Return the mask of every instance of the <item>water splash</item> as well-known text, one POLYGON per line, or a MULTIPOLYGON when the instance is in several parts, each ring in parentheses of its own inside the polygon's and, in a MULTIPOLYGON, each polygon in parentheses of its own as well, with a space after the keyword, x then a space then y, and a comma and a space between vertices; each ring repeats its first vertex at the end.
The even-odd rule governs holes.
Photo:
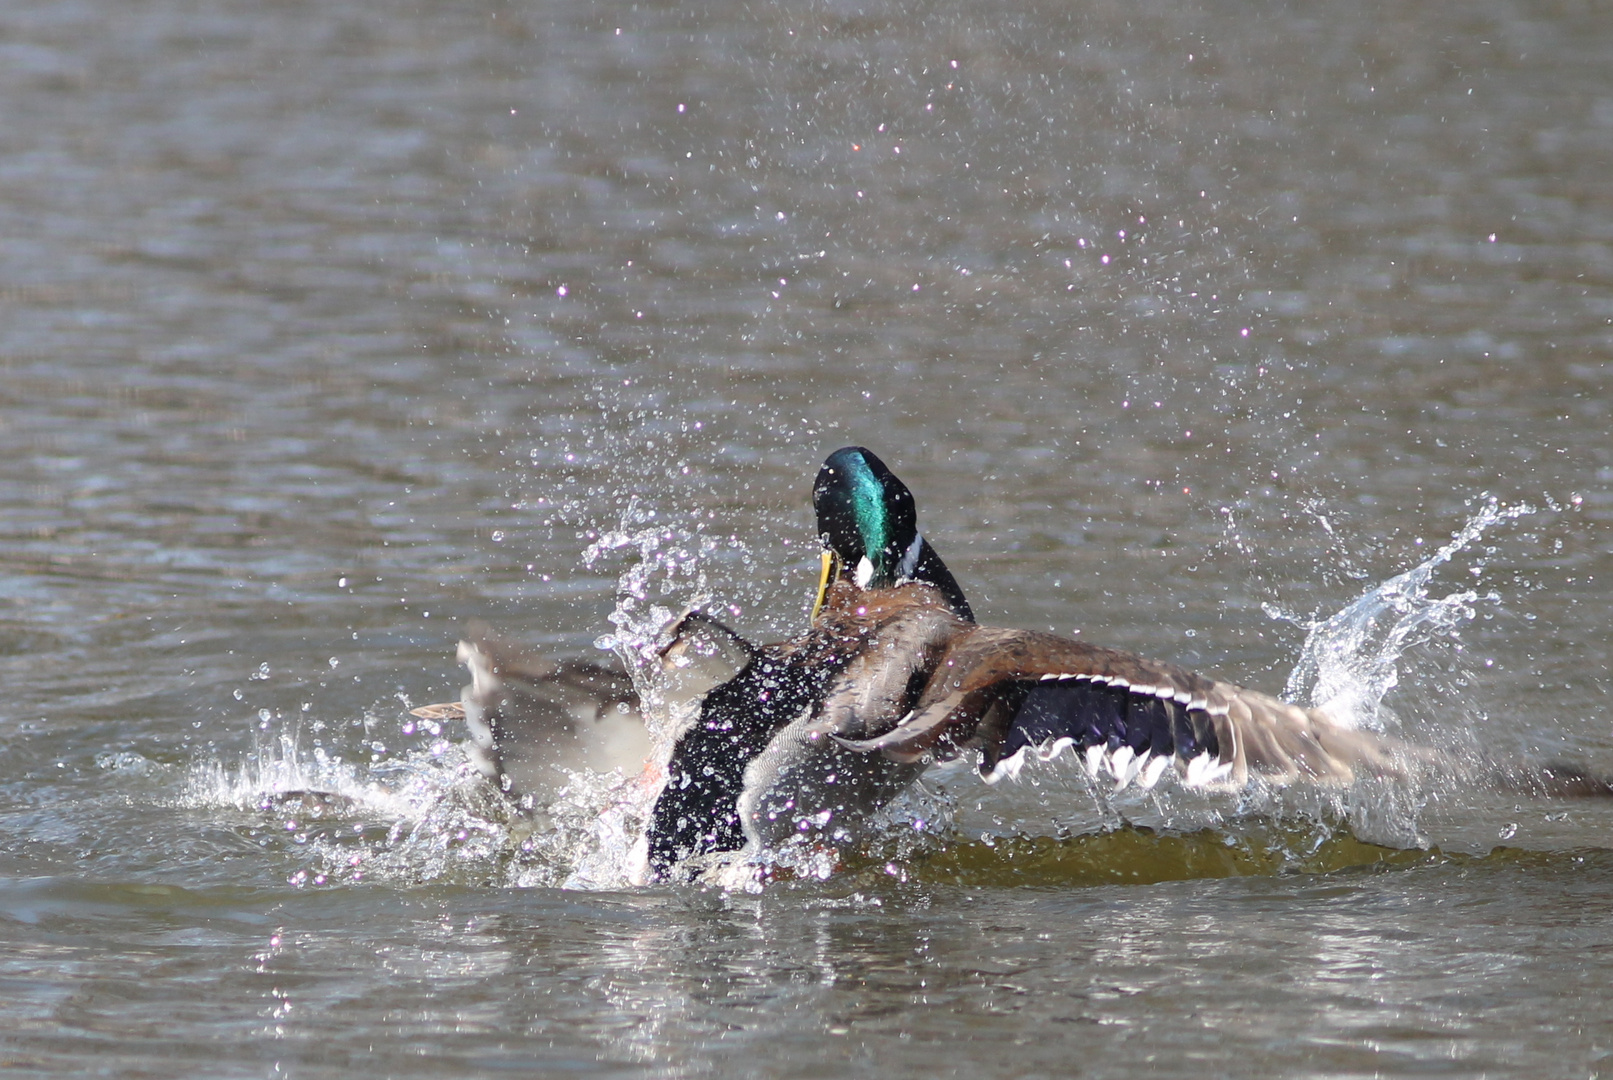
MULTIPOLYGON (((625 553, 629 557, 617 580, 617 603, 608 618, 617 629, 595 640, 596 647, 616 652, 628 667, 654 751, 644 775, 604 786, 595 778, 579 777, 550 809, 556 827, 547 844, 552 859, 571 868, 559 883, 568 888, 620 888, 642 880, 647 866, 646 825, 678 733, 694 717, 698 701, 675 707, 663 700, 658 674, 668 628, 684 610, 716 608, 704 566, 722 552, 737 553, 748 565, 751 556, 746 544, 734 536, 718 539, 697 526, 692 532, 658 521, 658 513, 635 500, 623 513, 618 527, 601 535, 584 553, 583 563, 590 567, 625 553), (675 607, 659 600, 676 597, 675 607)), ((731 604, 722 610, 729 618, 741 612, 731 604)))
MULTIPOLYGON (((1454 638, 1476 615, 1476 603, 1500 601, 1499 593, 1465 589, 1438 596, 1429 595, 1434 571, 1474 544, 1492 527, 1536 512, 1530 505, 1504 506, 1491 496, 1450 540, 1422 563, 1381 583, 1331 617, 1307 622, 1293 618, 1266 604, 1267 615, 1301 623, 1309 631, 1300 657, 1282 694, 1286 699, 1325 709, 1342 722, 1377 731, 1394 726, 1395 718, 1383 705, 1386 696, 1399 684, 1401 660, 1410 650, 1440 638, 1454 638)), ((1484 566, 1483 558, 1470 562, 1475 576, 1484 566)))
MULTIPOLYGON (((715 604, 703 565, 724 548, 736 551, 748 559, 748 547, 735 536, 721 540, 699 531, 690 533, 658 520, 658 512, 635 500, 623 513, 618 528, 604 533, 585 550, 582 563, 591 569, 602 562, 628 552, 629 558, 617 581, 617 602, 608 619, 617 629, 595 640, 598 648, 615 652, 623 659, 642 697, 653 690, 651 674, 664 642, 662 635, 676 615, 688 607, 713 608, 715 604), (656 599, 678 597, 675 608, 656 599)), ((727 608, 729 615, 738 615, 738 607, 727 608)))
POLYGON ((404 813, 410 808, 391 791, 353 763, 320 747, 304 750, 297 730, 288 730, 258 739, 253 749, 232 764, 216 758, 197 762, 190 771, 180 805, 203 807, 230 807, 241 810, 262 809, 303 792, 320 792, 332 801, 339 799, 353 805, 370 806, 394 816, 404 813))
MULTIPOLYGON (((666 624, 692 602, 711 607, 702 563, 739 541, 689 534, 657 520, 656 513, 635 503, 583 556, 587 566, 623 557, 612 631, 597 643, 622 655, 640 690, 658 758, 644 776, 579 772, 548 806, 528 815, 516 811, 484 782, 451 739, 404 725, 390 752, 373 739, 361 749, 384 751, 344 758, 330 748, 301 746, 294 730, 266 740, 234 767, 211 761, 192 770, 189 805, 232 808, 285 819, 285 843, 303 862, 291 880, 312 885, 379 878, 398 881, 452 880, 495 886, 619 889, 635 884, 644 861, 644 828, 676 729, 689 718, 656 704, 654 670, 666 624), (325 816, 346 826, 310 827, 307 819, 325 816)), ((1012 837, 1089 835, 1142 827, 1176 835, 1206 829, 1233 842, 1264 822, 1311 823, 1307 837, 1330 835, 1346 821, 1353 837, 1403 849, 1425 846, 1416 828, 1423 796, 1389 781, 1360 783, 1345 791, 1277 790, 1258 784, 1232 798, 1178 789, 1095 797, 1082 772, 1066 775, 1052 767, 1002 791, 986 792, 966 761, 934 771, 874 820, 871 847, 897 867, 955 844, 993 844, 1012 837)), ((1333 616, 1303 622, 1309 633, 1284 695, 1324 706, 1344 720, 1381 731, 1398 723, 1383 704, 1413 651, 1431 642, 1456 640, 1481 603, 1500 599, 1471 589, 1436 593, 1434 575, 1496 526, 1535 511, 1488 499, 1446 544, 1420 564, 1379 584, 1333 616)), ((757 888, 764 870, 801 880, 839 872, 834 860, 817 864, 784 850, 736 868, 728 887, 757 888)), ((365 716, 366 735, 387 717, 365 716)), ((1476 573, 1483 557, 1468 561, 1476 573)))
POLYGON ((486 885, 623 889, 642 877, 644 826, 671 749, 672 733, 687 717, 659 704, 653 677, 665 627, 685 606, 711 606, 703 563, 718 553, 744 548, 738 540, 691 533, 661 521, 656 511, 635 501, 625 511, 617 528, 606 532, 583 554, 589 568, 619 556, 626 562, 618 577, 618 601, 609 618, 616 628, 596 643, 621 655, 636 684, 656 754, 643 776, 575 771, 547 805, 519 811, 488 785, 455 742, 434 726, 418 726, 409 718, 366 714, 364 743, 346 758, 323 745, 305 746, 299 725, 261 739, 233 765, 213 759, 193 766, 183 803, 262 815, 268 833, 282 835, 304 863, 291 880, 311 884, 380 879, 413 882, 449 879, 486 885))
MULTIPOLYGON (((196 762, 190 769, 177 805, 205 810, 247 813, 258 824, 251 829, 270 848, 296 860, 287 881, 300 886, 375 879, 416 882, 463 876, 475 881, 497 880, 501 864, 523 837, 523 826, 510 804, 487 786, 458 745, 405 719, 398 728, 399 737, 420 736, 414 745, 399 741, 393 750, 368 737, 352 756, 322 745, 306 746, 300 726, 259 736, 252 750, 233 762, 215 758, 196 762)), ((366 733, 386 730, 384 717, 372 709, 362 720, 366 733)))

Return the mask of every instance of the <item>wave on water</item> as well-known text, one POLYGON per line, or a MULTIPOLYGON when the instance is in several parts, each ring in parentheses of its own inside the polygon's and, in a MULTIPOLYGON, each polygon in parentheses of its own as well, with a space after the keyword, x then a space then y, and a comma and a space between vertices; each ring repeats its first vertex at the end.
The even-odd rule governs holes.
MULTIPOLYGON (((256 817, 293 859, 293 884, 443 881, 496 886, 616 889, 631 886, 644 859, 643 828, 658 788, 647 776, 577 773, 546 808, 523 814, 486 783, 455 742, 455 732, 406 716, 407 702, 394 719, 383 706, 365 718, 366 741, 346 754, 304 741, 296 730, 268 737, 234 765, 209 760, 192 768, 184 803, 256 817), (394 724, 396 737, 368 738, 394 724)), ((1383 861, 1383 851, 1426 848, 1417 822, 1427 794, 1411 784, 1369 778, 1342 790, 1253 786, 1232 796, 1162 784, 1151 792, 1109 792, 1068 757, 1027 768, 1019 782, 990 788, 979 781, 969 760, 943 764, 877 817, 873 840, 844 861, 905 877, 907 866, 929 866, 919 879, 976 879, 998 865, 1005 884, 1022 868, 1079 865, 1081 880, 1105 876, 1092 860, 1179 860, 1187 877, 1201 864, 1243 873, 1330 865, 1360 848, 1366 861, 1383 861), (1094 843, 1090 838, 1116 833, 1184 837, 1184 854, 1163 840, 1094 843)), ((1308 634, 1284 695, 1371 730, 1397 732, 1403 723, 1385 703, 1422 647, 1456 643, 1481 606, 1501 600, 1496 592, 1435 589, 1435 572, 1468 550, 1493 527, 1535 511, 1490 499, 1430 558, 1382 582, 1331 616, 1305 621, 1268 608, 1269 614, 1305 625, 1308 634)), ((711 607, 700 565, 714 541, 704 536, 691 543, 631 507, 620 529, 602 535, 584 556, 588 565, 626 552, 611 632, 597 643, 620 654, 647 697, 645 715, 663 769, 676 729, 690 719, 658 706, 649 677, 666 624, 692 600, 711 607)), ((768 867, 787 876, 825 877, 839 868, 822 858, 768 867)), ((1483 556, 1466 560, 1469 570, 1482 568, 1483 556)))

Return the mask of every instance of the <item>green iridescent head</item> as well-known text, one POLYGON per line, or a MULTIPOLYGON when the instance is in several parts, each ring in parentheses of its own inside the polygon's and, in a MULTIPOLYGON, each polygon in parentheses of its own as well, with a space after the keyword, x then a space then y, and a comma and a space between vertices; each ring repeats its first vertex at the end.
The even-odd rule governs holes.
POLYGON ((922 581, 939 588, 955 611, 965 619, 973 619, 968 604, 946 567, 918 531, 913 493, 869 449, 853 446, 837 450, 827 458, 814 483, 813 498, 819 535, 824 545, 824 566, 813 614, 820 609, 830 583, 846 576, 863 589, 886 588, 906 580, 922 581))
POLYGON ((854 575, 863 588, 888 587, 896 582, 901 561, 918 538, 916 512, 911 492, 874 454, 862 447, 844 447, 830 456, 819 471, 813 494, 819 534, 825 545, 854 575))

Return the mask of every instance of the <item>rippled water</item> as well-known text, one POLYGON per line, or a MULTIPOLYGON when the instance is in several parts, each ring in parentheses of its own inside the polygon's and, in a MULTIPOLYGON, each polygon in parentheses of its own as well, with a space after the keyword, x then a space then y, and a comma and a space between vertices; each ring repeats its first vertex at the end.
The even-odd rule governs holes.
POLYGON ((452 727, 411 722, 406 706, 455 697, 454 638, 477 616, 561 655, 700 597, 759 639, 801 626, 816 570, 807 486, 821 456, 845 442, 871 445, 916 491, 924 527, 987 621, 1072 632, 1272 689, 1377 700, 1369 722, 1465 751, 1568 760, 1613 774, 1607 621, 1613 510, 1613 14, 1576 3, 805 5, 226 4, 70 1, 0 10, 0 680, 0 1060, 9 1074, 476 1075, 513 1071, 673 1075, 1598 1075, 1613 1056, 1610 807, 1452 787, 1204 804, 1103 803, 1077 774, 1049 767, 1006 793, 945 774, 840 875, 746 891, 557 887, 626 823, 597 777, 538 826, 514 820, 468 773, 452 727), (1348 655, 1389 657, 1329 685, 1304 651, 1344 614, 1379 629, 1348 655), (1434 552, 1489 512, 1502 518, 1437 567, 1434 552), (275 800, 310 784, 352 801, 275 800), (919 816, 954 830, 930 840, 908 827, 919 816))

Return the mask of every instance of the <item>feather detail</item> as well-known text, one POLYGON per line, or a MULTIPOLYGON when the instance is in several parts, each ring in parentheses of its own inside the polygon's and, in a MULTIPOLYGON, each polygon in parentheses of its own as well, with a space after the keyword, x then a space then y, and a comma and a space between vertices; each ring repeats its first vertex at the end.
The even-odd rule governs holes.
POLYGON ((1256 774, 1281 785, 1303 780, 1337 785, 1350 783, 1360 773, 1401 775, 1395 741, 1345 727, 1320 710, 1305 709, 1236 685, 1215 681, 1170 664, 1043 633, 971 626, 958 630, 939 654, 928 682, 912 708, 883 726, 869 725, 866 737, 841 737, 848 748, 905 762, 977 748, 982 751, 981 774, 993 782, 1021 772, 1027 749, 1044 760, 1071 746, 1081 751, 1089 775, 1107 774, 1118 790, 1133 784, 1152 789, 1174 762, 1186 786, 1240 788, 1256 774), (1007 706, 1007 722, 981 723, 990 708, 1007 706))

